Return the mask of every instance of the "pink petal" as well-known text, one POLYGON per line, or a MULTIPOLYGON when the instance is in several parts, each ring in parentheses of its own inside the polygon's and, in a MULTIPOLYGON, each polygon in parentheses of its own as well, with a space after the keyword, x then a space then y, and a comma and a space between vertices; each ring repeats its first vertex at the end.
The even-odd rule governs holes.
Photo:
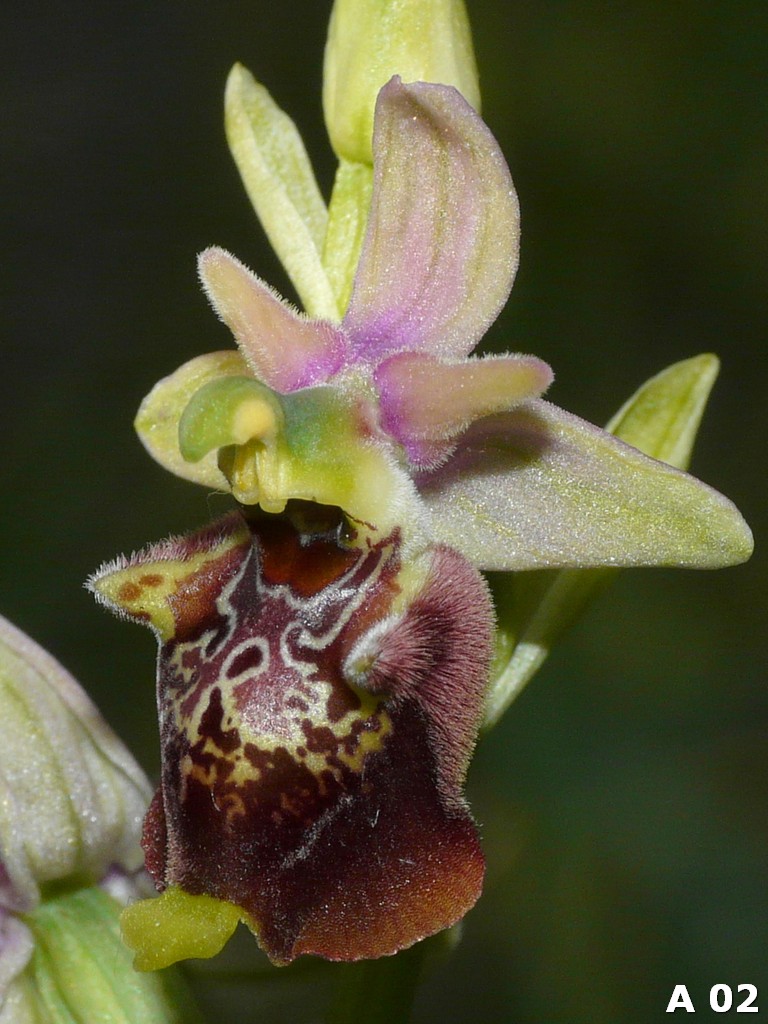
POLYGON ((368 226, 345 323, 358 359, 377 363, 386 353, 402 350, 425 350, 443 358, 458 358, 470 352, 506 303, 518 263, 519 216, 517 200, 506 163, 493 136, 477 114, 453 87, 422 83, 405 85, 395 76, 379 93, 374 124, 374 191, 368 226))
POLYGON ((489 414, 510 409, 524 400, 540 395, 551 383, 553 376, 550 366, 533 356, 515 355, 466 360, 454 363, 444 363, 431 356, 417 353, 400 353, 385 360, 375 371, 375 381, 380 393, 381 423, 385 430, 403 444, 412 463, 419 465, 433 464, 437 455, 450 449, 450 440, 468 428, 473 421, 489 414))
POLYGON ((232 331, 251 370, 263 382, 281 392, 287 392, 325 380, 339 369, 344 361, 347 342, 342 332, 329 322, 310 319, 293 310, 271 289, 234 257, 222 249, 214 247, 206 250, 199 256, 199 272, 204 289, 216 312, 232 331))

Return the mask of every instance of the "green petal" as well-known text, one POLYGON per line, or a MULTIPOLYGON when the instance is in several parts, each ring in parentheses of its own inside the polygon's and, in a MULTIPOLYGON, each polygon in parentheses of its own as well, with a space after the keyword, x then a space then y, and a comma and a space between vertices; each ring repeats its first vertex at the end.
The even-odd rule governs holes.
POLYGON ((302 141, 294 123, 274 102, 267 91, 243 66, 236 64, 230 73, 225 94, 225 120, 228 142, 249 197, 269 239, 295 287, 307 312, 314 316, 338 321, 339 313, 331 286, 321 261, 327 222, 327 212, 302 141))
MULTIPOLYGON (((486 709, 486 728, 493 725, 543 663, 555 641, 588 604, 614 579, 618 569, 601 569, 547 571, 518 574, 504 581, 493 581, 499 588, 497 606, 499 613, 500 647, 506 649, 488 693, 486 709)), ((681 469, 687 468, 700 422, 719 369, 717 356, 706 354, 672 365, 644 384, 622 407, 606 428, 645 453, 681 469)))
POLYGON ((135 427, 140 439, 151 456, 166 469, 180 477, 216 490, 229 491, 229 485, 218 468, 216 452, 212 451, 208 456, 197 462, 189 462, 182 456, 179 445, 179 424, 183 413, 193 395, 206 383, 222 377, 247 374, 248 370, 244 358, 237 351, 223 351, 199 356, 184 364, 172 374, 158 382, 142 402, 135 421, 135 427))

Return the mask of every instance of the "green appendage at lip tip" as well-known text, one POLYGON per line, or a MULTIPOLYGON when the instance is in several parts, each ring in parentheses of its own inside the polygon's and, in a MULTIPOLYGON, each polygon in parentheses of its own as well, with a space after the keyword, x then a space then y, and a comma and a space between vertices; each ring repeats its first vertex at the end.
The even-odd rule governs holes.
POLYGON ((139 971, 154 971, 188 958, 208 959, 220 952, 246 914, 242 909, 232 904, 208 895, 193 895, 176 886, 171 886, 159 896, 137 902, 127 907, 121 915, 121 928, 124 941, 134 952, 134 968, 139 971))

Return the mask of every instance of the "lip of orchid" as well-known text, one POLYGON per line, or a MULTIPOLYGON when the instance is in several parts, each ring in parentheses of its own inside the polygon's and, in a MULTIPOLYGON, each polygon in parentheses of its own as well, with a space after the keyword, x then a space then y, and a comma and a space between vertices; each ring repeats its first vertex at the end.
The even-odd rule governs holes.
POLYGON ((153 628, 159 640, 158 700, 161 711, 162 781, 143 828, 146 863, 162 896, 126 910, 123 927, 141 970, 157 969, 185 956, 214 955, 242 918, 274 961, 283 964, 304 952, 344 961, 390 954, 458 921, 479 896, 484 866, 476 831, 461 791, 481 713, 494 621, 487 586, 475 569, 453 550, 435 545, 406 561, 399 529, 388 535, 361 527, 351 532, 338 510, 292 502, 283 514, 233 515, 189 537, 160 544, 103 568, 90 582, 98 599, 119 613, 153 628))

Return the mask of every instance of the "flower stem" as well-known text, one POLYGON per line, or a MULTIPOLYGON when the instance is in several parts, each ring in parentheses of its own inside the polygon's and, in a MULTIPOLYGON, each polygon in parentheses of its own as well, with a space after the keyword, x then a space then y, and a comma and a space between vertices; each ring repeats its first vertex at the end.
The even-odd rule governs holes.
POLYGON ((422 942, 394 956, 340 966, 334 994, 325 1024, 358 1024, 362 1019, 368 1024, 407 1024, 420 979, 426 944, 422 942))

